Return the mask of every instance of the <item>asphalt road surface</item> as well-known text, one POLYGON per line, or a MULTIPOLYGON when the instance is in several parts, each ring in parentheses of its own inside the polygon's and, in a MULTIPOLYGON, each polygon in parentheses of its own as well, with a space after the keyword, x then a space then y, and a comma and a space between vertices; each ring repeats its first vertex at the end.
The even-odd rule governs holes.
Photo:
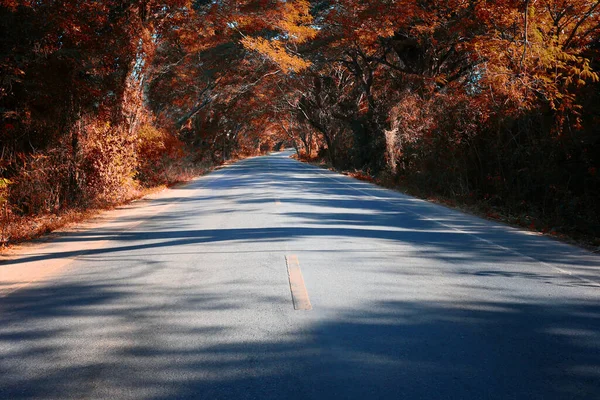
POLYGON ((412 399, 600 399, 600 257, 571 246, 457 212, 289 159, 289 152, 240 161, 144 204, 151 212, 123 229, 110 224, 58 235, 53 242, 1 263, 5 272, 30 265, 49 266, 68 259, 46 280, 23 284, 0 298, 0 399, 412 399))

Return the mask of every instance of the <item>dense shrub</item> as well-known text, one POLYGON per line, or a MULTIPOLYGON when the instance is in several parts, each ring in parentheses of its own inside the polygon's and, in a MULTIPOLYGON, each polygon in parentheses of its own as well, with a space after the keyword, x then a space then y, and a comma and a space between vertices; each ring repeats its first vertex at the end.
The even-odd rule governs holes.
POLYGON ((102 204, 119 202, 131 196, 136 190, 138 185, 134 178, 137 170, 139 157, 136 151, 136 138, 129 135, 127 131, 122 126, 114 126, 108 122, 96 121, 89 125, 81 140, 81 151, 80 170, 82 174, 83 186, 82 198, 89 203, 98 203, 102 204))
POLYGON ((68 197, 69 185, 69 171, 71 163, 68 152, 62 147, 56 147, 43 152, 38 152, 28 155, 23 155, 21 163, 15 174, 11 178, 11 182, 9 194, 10 204, 13 212, 23 215, 29 215, 59 211, 68 197))
POLYGON ((184 159, 185 153, 183 144, 179 139, 163 130, 149 124, 145 124, 139 129, 136 142, 136 150, 139 161, 135 177, 143 186, 149 186, 167 183, 177 180, 176 176, 186 168, 187 160, 184 159))

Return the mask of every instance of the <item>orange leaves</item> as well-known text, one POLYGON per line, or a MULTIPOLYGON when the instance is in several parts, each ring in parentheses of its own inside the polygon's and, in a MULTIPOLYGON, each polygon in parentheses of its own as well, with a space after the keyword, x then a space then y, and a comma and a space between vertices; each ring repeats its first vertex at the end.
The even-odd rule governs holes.
POLYGON ((146 124, 141 127, 138 132, 137 155, 141 164, 155 164, 159 162, 161 158, 166 156, 175 158, 183 156, 183 145, 175 136, 150 124, 146 124))
POLYGON ((26 5, 24 1, 20 0, 0 0, 0 7, 6 8, 12 11, 16 10, 18 6, 25 5, 26 5))
POLYGON ((289 40, 294 43, 303 43, 316 37, 318 31, 313 27, 311 26, 313 19, 310 13, 310 3, 306 0, 295 0, 297 1, 286 2, 283 8, 281 18, 277 24, 280 29, 285 32, 289 40))
POLYGON ((242 39, 242 43, 247 49, 256 51, 270 59, 278 65, 282 70, 285 73, 302 71, 310 66, 310 62, 289 52, 281 41, 277 40, 269 40, 261 38, 253 38, 247 37, 242 39))
MULTIPOLYGON (((279 32, 278 36, 266 38, 260 37, 244 36, 241 42, 246 49, 258 52, 278 65, 284 73, 297 72, 301 71, 309 67, 312 64, 307 60, 301 57, 296 50, 296 46, 315 38, 318 32, 312 25, 313 20, 310 14, 310 3, 306 0, 294 0, 283 3, 281 9, 272 16, 273 21, 271 29, 276 28, 279 32)), ((245 21, 242 26, 247 26, 249 22, 245 21)), ((265 9, 265 14, 269 14, 265 9)))
POLYGON ((407 21, 415 15, 416 3, 414 0, 393 2, 382 0, 378 0, 367 2, 358 2, 354 0, 336 0, 331 12, 328 16, 328 22, 339 29, 343 32, 340 38, 341 42, 358 40, 363 45, 369 47, 376 44, 380 38, 392 37, 399 27, 405 26, 407 21))
POLYGON ((495 99, 512 106, 512 111, 516 113, 539 106, 541 97, 554 111, 578 113, 574 92, 589 82, 597 82, 600 76, 592 70, 588 53, 600 30, 600 1, 576 0, 565 2, 561 0, 532 1, 495 0, 474 3, 472 8, 466 8, 458 2, 445 2, 445 7, 435 4, 422 9, 416 23, 409 28, 423 37, 430 36, 429 42, 433 45, 443 31, 442 27, 450 27, 452 32, 461 38, 455 49, 462 52, 477 65, 477 86, 490 91, 495 99), (419 18, 426 24, 432 20, 435 33, 429 32, 427 27, 422 27, 419 18))

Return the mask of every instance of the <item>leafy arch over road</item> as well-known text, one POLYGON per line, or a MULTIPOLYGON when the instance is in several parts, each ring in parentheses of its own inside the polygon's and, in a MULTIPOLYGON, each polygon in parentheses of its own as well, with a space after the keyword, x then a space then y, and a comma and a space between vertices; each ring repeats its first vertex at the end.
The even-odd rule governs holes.
POLYGON ((393 1, 317 0, 224 0, 48 1, 6 0, 0 1, 0 69, 2 76, 0 99, 2 154, 0 174, 11 181, 9 207, 14 214, 53 212, 77 204, 121 198, 135 185, 157 183, 184 158, 216 163, 236 153, 249 154, 285 141, 306 157, 325 157, 339 169, 360 169, 384 176, 393 184, 408 183, 425 192, 442 194, 468 201, 475 199, 522 214, 550 221, 553 228, 574 229, 598 236, 599 138, 598 58, 600 21, 600 2, 593 0, 393 1), (149 136, 156 147, 139 144, 149 136))

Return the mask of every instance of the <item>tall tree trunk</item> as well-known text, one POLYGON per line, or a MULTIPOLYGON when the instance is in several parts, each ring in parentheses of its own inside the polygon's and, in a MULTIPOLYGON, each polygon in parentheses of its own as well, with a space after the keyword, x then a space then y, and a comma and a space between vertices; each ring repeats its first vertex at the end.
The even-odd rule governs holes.
POLYGON ((80 139, 81 121, 79 120, 76 125, 77 126, 71 128, 71 151, 69 175, 68 201, 72 204, 77 203, 80 197, 78 162, 78 157, 80 150, 80 139))

